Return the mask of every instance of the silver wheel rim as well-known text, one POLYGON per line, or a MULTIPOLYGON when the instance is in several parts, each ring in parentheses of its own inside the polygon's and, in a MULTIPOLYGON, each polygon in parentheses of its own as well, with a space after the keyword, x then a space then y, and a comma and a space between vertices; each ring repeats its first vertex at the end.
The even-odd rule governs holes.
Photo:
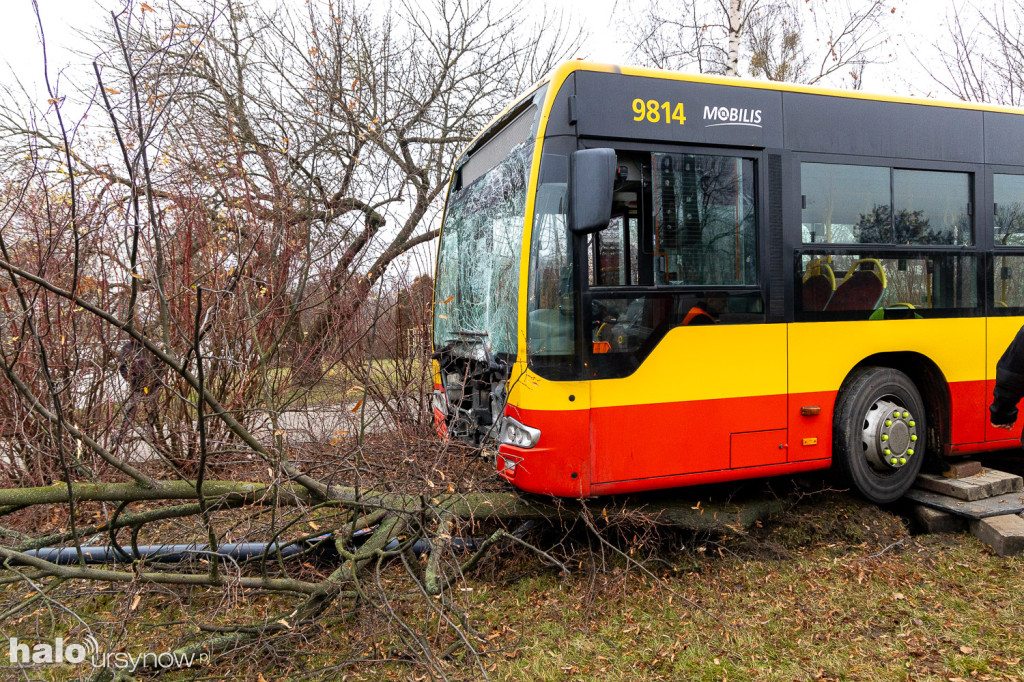
POLYGON ((912 461, 915 453, 918 439, 917 420, 912 412, 893 396, 886 396, 876 400, 869 408, 864 416, 862 434, 862 445, 865 459, 871 468, 881 473, 891 473, 900 469, 912 461))

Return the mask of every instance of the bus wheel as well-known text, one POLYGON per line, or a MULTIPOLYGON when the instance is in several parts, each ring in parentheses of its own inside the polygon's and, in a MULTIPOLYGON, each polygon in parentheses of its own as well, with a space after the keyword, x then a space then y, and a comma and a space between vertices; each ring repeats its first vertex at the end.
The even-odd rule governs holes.
POLYGON ((917 388, 907 375, 895 369, 880 367, 865 367, 851 374, 844 383, 837 401, 834 416, 833 461, 840 474, 863 496, 875 503, 888 503, 899 499, 913 483, 921 469, 925 452, 926 428, 924 404, 917 388))

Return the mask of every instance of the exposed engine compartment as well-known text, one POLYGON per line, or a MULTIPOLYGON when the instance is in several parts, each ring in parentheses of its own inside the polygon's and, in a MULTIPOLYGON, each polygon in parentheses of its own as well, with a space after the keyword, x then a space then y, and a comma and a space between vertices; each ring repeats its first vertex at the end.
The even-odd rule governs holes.
POLYGON ((435 390, 434 405, 443 415, 449 436, 474 445, 480 445, 495 441, 498 437, 506 400, 505 386, 510 373, 511 359, 502 354, 492 354, 486 332, 456 332, 457 336, 431 355, 432 359, 438 360, 443 391, 435 390))

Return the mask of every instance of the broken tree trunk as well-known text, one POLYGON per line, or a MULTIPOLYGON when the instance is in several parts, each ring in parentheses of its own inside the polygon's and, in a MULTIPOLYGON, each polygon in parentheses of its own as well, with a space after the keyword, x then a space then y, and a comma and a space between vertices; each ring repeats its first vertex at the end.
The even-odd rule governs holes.
MULTIPOLYGON (((574 518, 586 505, 617 517, 627 514, 643 513, 650 521, 695 530, 728 532, 748 527, 759 519, 782 510, 787 505, 784 500, 771 498, 737 502, 711 503, 691 496, 654 500, 644 497, 629 499, 614 499, 590 502, 519 494, 513 491, 495 492, 447 493, 428 498, 418 495, 360 490, 345 486, 328 486, 326 500, 317 499, 306 487, 296 484, 274 484, 226 481, 208 481, 203 484, 204 495, 213 503, 242 505, 267 503, 298 505, 327 501, 367 509, 381 509, 409 512, 421 510, 463 521, 502 520, 545 520, 557 523, 574 518)), ((198 499, 194 481, 166 481, 150 489, 134 483, 93 483, 75 482, 70 486, 75 502, 126 502, 198 499)), ((11 511, 31 505, 68 503, 69 486, 62 484, 32 488, 0 489, 0 511, 8 507, 11 511)))

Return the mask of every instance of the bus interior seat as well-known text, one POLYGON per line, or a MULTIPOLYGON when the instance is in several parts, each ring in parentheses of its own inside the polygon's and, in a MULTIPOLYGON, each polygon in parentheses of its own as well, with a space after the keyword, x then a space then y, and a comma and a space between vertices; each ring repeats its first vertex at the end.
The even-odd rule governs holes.
POLYGON ((918 313, 916 308, 913 304, 904 302, 898 302, 887 306, 876 308, 868 318, 870 320, 895 319, 922 319, 922 315, 918 313))
POLYGON ((835 276, 832 268, 824 258, 818 258, 810 261, 807 265, 802 281, 802 300, 803 310, 816 312, 824 310, 835 291, 836 287, 835 276))
POLYGON ((842 281, 838 284, 834 293, 826 306, 826 310, 833 311, 873 310, 877 307, 886 288, 887 284, 884 270, 879 260, 871 258, 864 258, 854 262, 842 281))
POLYGON ((621 320, 626 324, 635 325, 641 323, 644 310, 645 299, 643 298, 632 299, 628 305, 626 310, 622 316, 621 320))

